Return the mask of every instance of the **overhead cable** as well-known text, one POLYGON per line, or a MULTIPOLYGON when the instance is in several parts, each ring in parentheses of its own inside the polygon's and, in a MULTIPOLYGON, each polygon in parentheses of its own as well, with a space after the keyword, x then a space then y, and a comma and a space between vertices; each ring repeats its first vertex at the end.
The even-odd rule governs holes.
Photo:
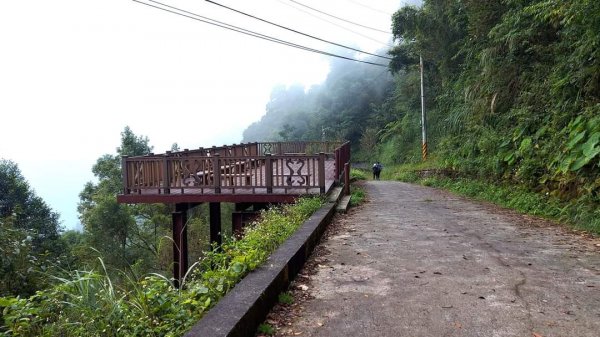
POLYGON ((360 60, 331 53, 315 49, 279 39, 263 34, 252 31, 209 18, 172 6, 152 0, 147 0, 165 7, 165 8, 147 3, 139 0, 132 0, 132 1, 151 7, 191 19, 240 33, 276 43, 324 55, 348 60, 383 67, 387 67, 387 65, 378 63, 360 60), (167 9, 169 8, 174 9, 174 10, 167 9))
POLYGON ((345 22, 358 26, 368 29, 384 33, 391 34, 391 32, 390 31, 386 31, 371 27, 367 26, 351 21, 333 15, 322 11, 304 4, 294 0, 289 0, 289 1, 301 6, 305 7, 322 14, 339 20, 345 22))
POLYGON ((330 41, 308 34, 295 30, 261 18, 255 16, 241 11, 227 6, 216 2, 211 0, 204 0, 210 3, 238 13, 252 18, 275 26, 295 33, 315 39, 324 42, 340 47, 359 52, 360 53, 371 55, 377 57, 383 58, 389 60, 393 59, 392 58, 385 56, 380 55, 367 52, 351 47, 330 41))
POLYGON ((281 3, 292 8, 302 12, 308 15, 325 22, 355 34, 369 40, 388 47, 393 48, 394 46, 388 43, 380 41, 369 36, 363 34, 359 32, 353 30, 317 15, 314 14, 302 8, 294 6, 286 1, 278 0, 281 3))
POLYGON ((394 15, 391 13, 386 12, 369 6, 361 3, 359 1, 351 0, 346 0, 360 6, 371 10, 376 12, 390 16, 394 15))

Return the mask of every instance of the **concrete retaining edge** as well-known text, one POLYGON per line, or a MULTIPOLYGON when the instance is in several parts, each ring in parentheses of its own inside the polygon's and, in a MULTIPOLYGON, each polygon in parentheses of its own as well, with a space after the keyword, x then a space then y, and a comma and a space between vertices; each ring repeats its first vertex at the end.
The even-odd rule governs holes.
POLYGON ((258 326, 262 323, 271 309, 277 301, 280 293, 287 288, 291 280, 296 276, 319 241, 327 225, 331 220, 335 212, 336 203, 329 202, 316 212, 287 240, 268 258, 264 265, 251 272, 211 309, 184 336, 189 337, 239 337, 254 336, 258 326))

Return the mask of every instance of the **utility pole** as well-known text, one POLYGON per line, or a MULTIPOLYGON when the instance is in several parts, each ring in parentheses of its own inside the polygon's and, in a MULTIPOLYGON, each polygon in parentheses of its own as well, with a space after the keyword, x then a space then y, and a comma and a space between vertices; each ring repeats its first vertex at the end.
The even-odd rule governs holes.
POLYGON ((424 95, 424 73, 423 60, 420 54, 420 76, 421 84, 420 82, 421 92, 421 114, 422 136, 422 158, 424 162, 427 158, 428 151, 427 147, 427 143, 426 120, 425 106, 424 95))

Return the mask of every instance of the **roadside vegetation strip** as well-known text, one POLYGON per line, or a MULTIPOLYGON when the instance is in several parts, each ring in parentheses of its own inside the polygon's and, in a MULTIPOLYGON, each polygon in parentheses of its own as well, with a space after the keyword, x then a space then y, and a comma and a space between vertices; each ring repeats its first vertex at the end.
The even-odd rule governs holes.
POLYGON ((368 175, 368 171, 364 169, 359 169, 351 168, 350 173, 351 182, 352 181, 366 180, 368 175))
POLYGON ((139 279, 124 275, 128 281, 122 286, 116 287, 106 271, 74 271, 69 278, 58 279, 55 285, 28 298, 8 297, 0 298, 0 306, 3 323, 0 327, 0 334, 11 336, 181 336, 248 273, 264 263, 271 253, 293 233, 312 214, 322 206, 323 200, 319 198, 303 198, 294 204, 268 210, 262 213, 261 220, 248 228, 243 238, 226 240, 221 249, 207 253, 204 258, 190 268, 181 289, 175 288, 170 280, 161 275, 152 274, 139 279))
MULTIPOLYGON (((596 235, 600 235, 600 205, 590 200, 591 196, 584 196, 567 201, 551 195, 532 191, 523 186, 506 184, 497 184, 467 177, 451 178, 433 173, 424 178, 413 166, 398 166, 389 174, 391 179, 445 189, 461 195, 479 200, 488 201, 507 208, 513 209, 522 213, 541 217, 566 223, 577 229, 584 230, 596 235)), ((431 168, 430 172, 437 172, 431 168)))

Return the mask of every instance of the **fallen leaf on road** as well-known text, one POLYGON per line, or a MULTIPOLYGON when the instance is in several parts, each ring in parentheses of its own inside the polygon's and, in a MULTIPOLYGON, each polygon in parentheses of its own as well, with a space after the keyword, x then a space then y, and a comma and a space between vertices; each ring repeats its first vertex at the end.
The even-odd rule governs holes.
POLYGON ((533 332, 532 337, 544 337, 542 335, 535 332, 533 332))
POLYGON ((455 328, 459 329, 463 328, 462 327, 461 323, 457 322, 454 323, 455 328))

